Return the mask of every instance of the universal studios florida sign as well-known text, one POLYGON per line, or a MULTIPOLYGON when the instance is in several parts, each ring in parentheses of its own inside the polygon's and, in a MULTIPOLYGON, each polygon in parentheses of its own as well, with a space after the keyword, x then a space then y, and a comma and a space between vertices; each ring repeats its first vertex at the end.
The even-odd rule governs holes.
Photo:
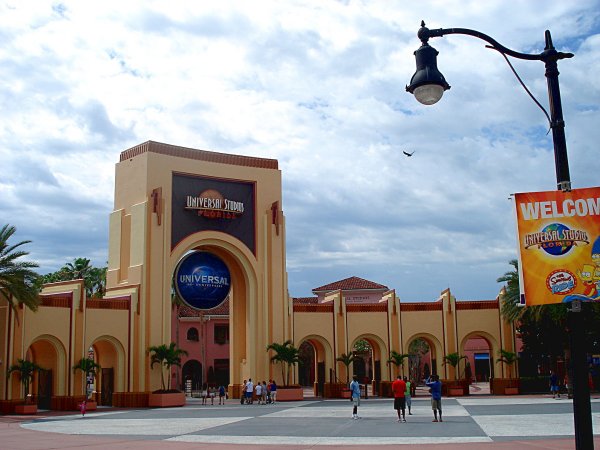
POLYGON ((178 294, 183 301, 189 306, 198 310, 205 310, 212 309, 220 305, 227 297, 229 293, 231 284, 231 276, 228 268, 220 258, 212 253, 200 251, 195 251, 187 255, 179 262, 175 274, 175 287, 178 294))

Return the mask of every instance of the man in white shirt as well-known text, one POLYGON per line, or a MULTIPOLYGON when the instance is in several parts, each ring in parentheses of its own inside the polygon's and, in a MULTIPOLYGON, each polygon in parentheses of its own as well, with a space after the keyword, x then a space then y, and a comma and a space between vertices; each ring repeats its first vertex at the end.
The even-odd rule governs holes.
POLYGON ((246 390, 245 395, 246 393, 246 403, 248 404, 252 404, 253 402, 253 398, 254 385, 251 379, 251 377, 246 385, 246 390))

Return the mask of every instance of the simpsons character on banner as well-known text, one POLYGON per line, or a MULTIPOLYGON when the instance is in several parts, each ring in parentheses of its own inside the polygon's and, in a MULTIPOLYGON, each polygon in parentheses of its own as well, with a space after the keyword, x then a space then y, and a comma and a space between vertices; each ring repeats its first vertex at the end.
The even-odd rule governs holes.
POLYGON ((600 301, 600 187, 573 190, 569 192, 556 191, 515 194, 515 200, 519 245, 519 271, 521 291, 521 303, 530 305, 553 304, 575 300, 600 301))

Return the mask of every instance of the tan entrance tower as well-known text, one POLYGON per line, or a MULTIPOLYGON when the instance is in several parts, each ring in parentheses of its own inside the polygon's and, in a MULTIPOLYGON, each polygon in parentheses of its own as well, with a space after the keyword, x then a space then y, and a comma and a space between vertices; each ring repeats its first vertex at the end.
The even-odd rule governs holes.
POLYGON ((189 251, 200 250, 214 254, 225 262, 231 274, 230 307, 230 394, 238 395, 240 382, 247 377, 266 379, 274 377, 266 349, 271 342, 282 342, 291 338, 290 310, 285 267, 285 224, 281 206, 281 173, 276 160, 233 155, 186 148, 149 141, 121 153, 120 160, 116 167, 114 210, 110 216, 107 298, 131 297, 131 306, 122 378, 127 392, 151 391, 160 388, 160 370, 151 370, 147 351, 150 346, 168 344, 173 340, 171 326, 173 277, 178 263, 189 251))

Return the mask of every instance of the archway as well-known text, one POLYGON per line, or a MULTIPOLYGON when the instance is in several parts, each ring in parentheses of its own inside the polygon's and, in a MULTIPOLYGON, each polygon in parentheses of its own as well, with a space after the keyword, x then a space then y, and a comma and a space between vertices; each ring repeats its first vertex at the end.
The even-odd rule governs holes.
POLYGON ((202 368, 202 364, 197 360, 193 359, 187 361, 182 368, 182 374, 183 384, 186 391, 200 391, 203 381, 202 368))
POLYGON ((331 346, 327 340, 321 336, 312 335, 306 337, 301 340, 299 349, 303 352, 303 358, 308 369, 304 368, 299 368, 299 375, 304 377, 303 381, 307 383, 306 386, 311 386, 317 396, 323 396, 325 391, 325 384, 328 380, 331 384, 335 381, 335 376, 333 370, 333 359, 331 346), (329 369, 329 380, 327 373, 329 369), (301 373, 305 370, 304 374, 301 373))
POLYGON ((462 341, 460 347, 460 354, 466 356, 465 366, 459 372, 459 377, 464 378, 477 383, 486 383, 495 376, 495 360, 494 356, 497 352, 495 339, 487 333, 480 331, 475 331, 465 336, 462 341))
MULTIPOLYGON (((264 348, 256 342, 259 329, 258 322, 262 322, 264 315, 262 307, 256 300, 257 307, 250 308, 251 299, 257 299, 257 287, 255 270, 251 260, 253 256, 249 254, 247 249, 225 239, 221 239, 218 233, 206 231, 189 236, 178 245, 173 253, 172 275, 180 259, 190 251, 204 251, 214 254, 224 262, 229 270, 231 278, 231 285, 229 293, 229 361, 224 361, 220 358, 220 366, 229 366, 229 377, 230 387, 239 389, 243 376, 262 379, 268 379, 272 377, 263 368, 268 367, 267 352, 258 352, 254 346, 248 348, 248 343, 254 342, 258 347, 264 348), (241 364, 229 364, 230 361, 241 361, 241 364)), ((230 395, 237 395, 236 390, 230 390, 230 395)), ((211 364, 207 364, 201 368, 204 370, 211 364)), ((202 379, 207 378, 204 373, 202 379)), ((211 314, 209 309, 206 314, 211 314)))
POLYGON ((409 372, 411 379, 418 384, 423 379, 433 374, 440 375, 441 378, 447 378, 446 372, 440 373, 441 363, 442 348, 441 344, 435 336, 425 333, 420 333, 410 337, 407 341, 407 346, 409 357, 409 372))
POLYGON ((26 354, 26 358, 43 368, 35 374, 31 387, 31 394, 34 396, 40 409, 50 409, 51 405, 51 399, 53 395, 66 395, 68 390, 68 383, 70 372, 66 365, 66 353, 63 345, 56 337, 48 335, 42 335, 33 340, 26 354))
POLYGON ((92 344, 96 362, 100 365, 99 374, 95 383, 96 397, 99 405, 112 406, 112 393, 125 390, 126 384, 125 376, 127 372, 125 362, 125 353, 122 345, 115 337, 104 335, 96 339, 92 344))
POLYGON ((298 378, 300 386, 313 386, 316 378, 315 376, 316 368, 316 351, 313 345, 310 341, 304 341, 299 348, 299 357, 300 361, 298 371, 298 378))
POLYGON ((367 386, 371 385, 372 389, 372 394, 378 394, 380 390, 380 382, 383 380, 389 380, 391 376, 390 368, 386 369, 389 352, 387 347, 383 340, 378 336, 370 334, 365 334, 357 337, 352 344, 353 353, 358 356, 356 364, 353 366, 353 370, 358 369, 359 373, 352 373, 360 376, 364 365, 364 374, 363 378, 359 380, 367 386))

